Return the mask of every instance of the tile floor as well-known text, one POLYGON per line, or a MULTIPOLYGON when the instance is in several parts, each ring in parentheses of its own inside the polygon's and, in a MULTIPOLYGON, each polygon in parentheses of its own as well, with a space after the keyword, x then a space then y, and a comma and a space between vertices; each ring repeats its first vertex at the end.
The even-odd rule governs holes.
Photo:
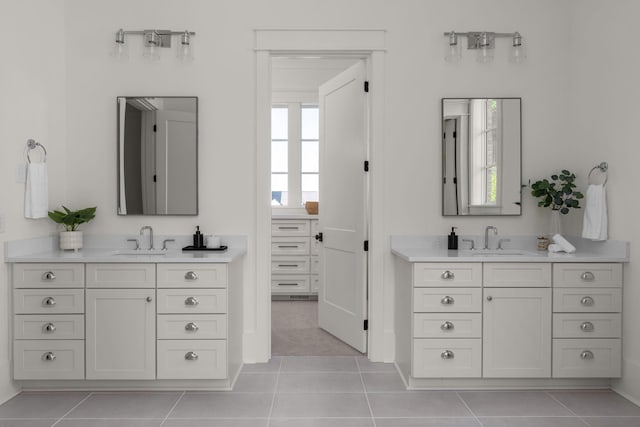
POLYGON ((615 393, 605 391, 406 391, 393 365, 373 363, 359 356, 309 357, 274 357, 270 363, 245 366, 233 392, 24 392, 0 406, 0 427, 268 427, 407 427, 412 426, 475 427, 640 427, 640 408, 615 393))

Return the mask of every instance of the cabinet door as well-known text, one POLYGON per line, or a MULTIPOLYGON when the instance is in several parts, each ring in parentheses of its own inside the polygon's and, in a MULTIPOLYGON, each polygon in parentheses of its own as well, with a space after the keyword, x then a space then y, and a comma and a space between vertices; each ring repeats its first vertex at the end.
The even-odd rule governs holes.
POLYGON ((155 379, 155 289, 87 289, 86 294, 86 379, 155 379))
POLYGON ((507 378, 511 377, 532 378, 548 378, 551 374, 551 290, 547 288, 484 288, 483 317, 484 321, 483 340, 483 376, 487 378, 507 378))

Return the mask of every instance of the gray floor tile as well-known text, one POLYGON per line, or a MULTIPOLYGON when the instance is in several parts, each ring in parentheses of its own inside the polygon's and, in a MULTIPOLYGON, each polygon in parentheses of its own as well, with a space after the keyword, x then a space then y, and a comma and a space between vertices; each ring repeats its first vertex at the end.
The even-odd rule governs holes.
POLYGON ((585 417, 584 420, 590 427, 640 427, 640 417, 585 417))
POLYGON ((178 392, 101 392, 93 394, 81 404, 67 415, 65 418, 109 418, 132 419, 142 419, 146 418, 161 419, 165 417, 178 399, 182 393, 178 392))
POLYGON ((359 373, 338 373, 329 372, 325 373, 281 373, 278 380, 278 384, 277 393, 299 393, 348 392, 364 392, 360 375, 359 373))
POLYGON ((0 406, 0 418, 60 418, 90 394, 86 392, 23 392, 11 399, 0 406))
POLYGON ((382 417, 386 418, 401 417, 408 417, 412 418, 423 417, 471 417, 472 415, 455 392, 445 391, 421 391, 417 392, 397 393, 371 393, 367 395, 370 403, 374 418, 382 417))
POLYGON ((295 357, 283 356, 281 368, 281 372, 359 372, 357 364, 353 356, 307 356, 295 357))
POLYGON ((406 388, 398 373, 392 372, 364 372, 361 374, 367 392, 399 392, 406 391, 406 388))
POLYGON ((49 427, 53 425, 58 419, 5 419, 0 421, 0 427, 49 427))
POLYGON ((374 427, 373 419, 369 418, 327 418, 305 419, 293 419, 272 420, 268 427, 374 427))
POLYGON ((507 417, 485 418, 478 418, 484 427, 589 427, 580 418, 576 417, 507 417))
POLYGON ((241 373, 267 372, 279 372, 280 368, 281 361, 282 357, 274 356, 266 363, 244 364, 241 373))
POLYGON ((65 419, 54 425, 57 427, 157 427, 161 426, 163 419, 149 420, 125 419, 65 419))
POLYGON ((276 383, 278 378, 278 373, 241 373, 238 377, 233 389, 234 392, 275 392, 276 383))
POLYGON ((396 366, 392 363, 372 362, 365 356, 359 356, 355 358, 361 372, 397 372, 396 366))
POLYGON ((333 417, 337 418, 356 417, 369 417, 371 416, 364 393, 330 393, 286 394, 276 394, 272 415, 272 418, 314 418, 333 417))
POLYGON ((273 393, 249 393, 227 392, 192 392, 184 395, 169 416, 169 418, 187 419, 192 418, 264 418, 268 417, 271 407, 273 399, 273 393))
POLYGON ((567 392, 548 392, 551 395, 578 415, 585 416, 640 416, 640 408, 616 393, 611 391, 569 391, 567 392))
POLYGON ((268 427, 268 421, 267 417, 262 419, 212 419, 186 420, 168 419, 161 427, 268 427))
POLYGON ((570 416, 574 415, 568 410, 546 393, 537 391, 470 391, 458 393, 467 404, 472 412, 477 416, 497 416, 501 417, 516 416, 570 416))
POLYGON ((375 419, 376 427, 456 427, 482 427, 480 423, 475 420, 475 418, 387 418, 383 419, 375 419))

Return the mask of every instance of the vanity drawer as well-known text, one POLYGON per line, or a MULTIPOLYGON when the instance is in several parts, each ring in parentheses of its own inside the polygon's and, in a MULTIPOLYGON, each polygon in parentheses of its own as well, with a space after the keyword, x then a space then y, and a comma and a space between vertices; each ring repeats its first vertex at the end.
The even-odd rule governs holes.
POLYGON ((13 265, 13 284, 14 288, 83 288, 85 283, 85 270, 83 264, 75 264, 57 263, 53 264, 25 263, 18 263, 13 265))
POLYGON ((199 288, 207 287, 222 288, 226 287, 228 282, 227 273, 227 266, 224 264, 211 264, 198 263, 194 264, 157 264, 157 277, 158 288, 174 288, 178 287, 199 288))
POLYGON ((553 338, 620 338, 621 334, 621 315, 616 313, 607 313, 603 314, 599 313, 589 313, 583 314, 565 313, 559 314, 553 314, 553 338))
POLYGON ((483 273, 484 278, 483 282, 485 287, 551 287, 551 265, 548 263, 485 263, 483 273))
POLYGON ((482 288, 457 288, 414 288, 413 312, 481 312, 482 304, 482 288))
POLYGON ((84 379, 84 340, 22 340, 13 342, 13 356, 14 380, 29 380, 84 379))
POLYGON ((157 342, 157 379, 222 379, 227 377, 227 367, 226 340, 162 340, 157 342))
POLYGON ((310 236, 310 222, 307 220, 272 220, 271 231, 271 235, 275 237, 282 236, 310 236))
POLYGON ((271 247, 272 255, 276 256, 279 255, 310 255, 310 237, 304 237, 297 238, 293 237, 274 237, 272 240, 271 247))
POLYGON ((225 314, 195 315, 169 314, 171 315, 158 315, 157 320, 157 338, 162 340, 167 339, 223 339, 227 337, 227 317, 225 314))
POLYGON ((616 378, 621 376, 621 343, 619 339, 553 339, 553 362, 552 377, 557 378, 593 378, 597 377, 616 378))
POLYGON ((482 330, 482 319, 480 313, 458 313, 444 314, 416 313, 414 316, 414 338, 480 338, 482 330))
POLYGON ((168 314, 185 314, 189 313, 204 314, 226 313, 227 309, 227 295, 225 289, 157 289, 157 313, 168 314))
POLYGON ((280 293, 309 292, 310 289, 309 278, 311 276, 297 276, 293 275, 289 276, 283 275, 276 275, 272 276, 271 285, 271 290, 280 293))
POLYGON ((553 282, 555 287, 622 287, 622 264, 616 263, 557 263, 553 265, 553 282))
POLYGON ((415 263, 413 267, 413 285, 416 287, 441 287, 445 286, 460 287, 480 287, 482 284, 482 263, 415 263))
POLYGON ((13 293, 14 314, 79 314, 84 313, 84 289, 52 289, 48 290, 34 289, 16 289, 13 293))
POLYGON ((622 307, 622 290, 619 288, 555 288, 553 291, 553 312, 599 312, 603 313, 612 312, 620 312, 622 307))
POLYGON ((86 264, 86 271, 87 274, 86 283, 87 288, 155 288, 156 277, 155 272, 155 264, 140 264, 136 263, 124 264, 99 263, 101 264, 86 264))
POLYGON ((84 339, 84 315, 18 315, 14 316, 14 338, 22 340, 29 339, 57 340, 66 339, 84 339))
POLYGON ((308 257, 273 257, 271 263, 271 268, 272 274, 309 274, 310 270, 310 258, 308 257))
POLYGON ((481 374, 481 339, 413 339, 412 376, 418 378, 443 378, 447 377, 470 378, 479 378, 481 374))

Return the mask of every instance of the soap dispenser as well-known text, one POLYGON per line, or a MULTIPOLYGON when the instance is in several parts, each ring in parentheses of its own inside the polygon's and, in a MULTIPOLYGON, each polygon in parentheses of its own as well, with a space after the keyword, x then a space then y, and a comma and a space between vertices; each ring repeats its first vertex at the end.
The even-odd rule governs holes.
POLYGON ((202 248, 204 245, 204 240, 203 235, 200 231, 198 226, 196 226, 196 231, 194 235, 193 236, 193 244, 194 248, 202 248))
POLYGON ((458 248, 458 235, 456 235, 455 230, 458 227, 451 227, 451 232, 448 236, 448 249, 451 250, 457 250, 458 248))

